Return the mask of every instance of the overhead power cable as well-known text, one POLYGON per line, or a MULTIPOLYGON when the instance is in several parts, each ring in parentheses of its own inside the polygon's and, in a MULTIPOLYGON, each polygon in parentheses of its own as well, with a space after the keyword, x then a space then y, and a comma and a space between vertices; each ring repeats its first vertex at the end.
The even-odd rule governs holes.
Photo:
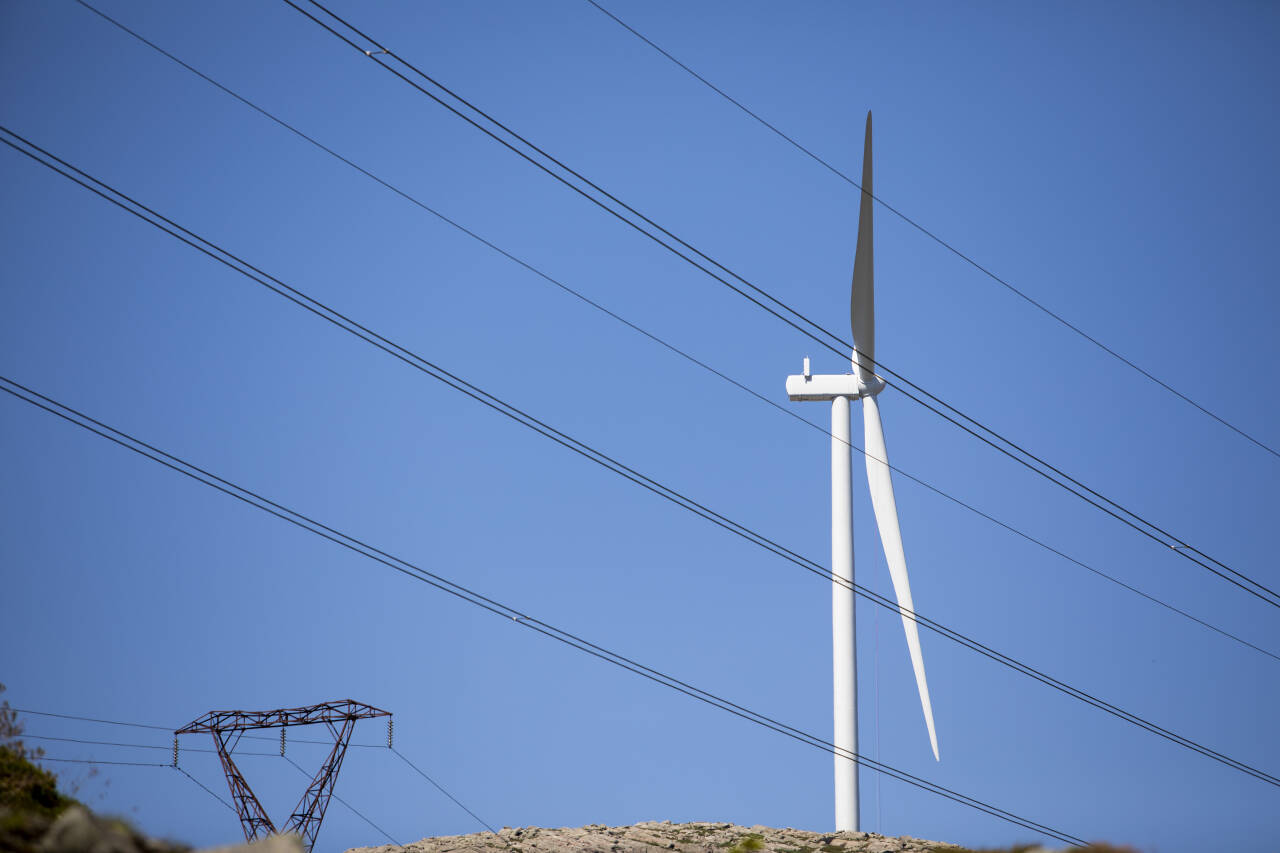
MULTIPOLYGON (((234 812, 235 808, 177 764, 89 759, 56 758, 42 755, 35 758, 37 762, 46 760, 58 762, 132 766, 171 767, 180 771, 225 806, 234 812)), ((125 743, 43 735, 34 735, 24 732, 19 739, 33 739, 127 748, 169 751, 173 747, 142 744, 125 743)), ((335 793, 331 795, 345 807, 372 827, 397 846, 402 846, 400 842, 341 797, 335 793)), ((283 758, 306 776, 310 777, 303 768, 287 756, 269 752, 241 752, 236 753, 237 757, 242 756, 283 758)), ((182 752, 215 753, 215 750, 192 748, 187 747, 182 752)), ((120 724, 139 726, 143 728, 142 724, 120 724)))
MULTIPOLYGON (((1096 347, 1165 390, 1273 456, 1280 458, 1279 451, 1194 400, 1102 342, 1014 285, 874 193, 867 193, 876 203, 989 278, 1096 347)), ((714 84, 595 0, 585 1, 745 114, 799 151, 860 192, 865 192, 860 183, 714 84)))
MULTIPOLYGON (((393 837, 385 830, 361 812, 352 806, 345 800, 335 792, 331 792, 331 796, 350 811, 386 838, 393 844, 397 846, 404 846, 393 837)), ((281 755, 277 757, 283 758, 300 772, 305 778, 312 778, 307 772, 291 758, 285 755, 281 755)))
POLYGON ((293 134, 443 222, 561 290, 714 376, 827 437, 840 441, 859 453, 881 462, 900 475, 976 515, 1037 546, 1151 602, 1237 643, 1280 662, 1280 655, 1263 648, 1092 566, 1001 520, 887 461, 870 454, 854 443, 831 435, 829 429, 799 414, 794 407, 785 407, 599 303, 430 206, 416 197, 351 160, 174 55, 129 27, 83 0, 76 0, 79 4, 146 46, 293 134))
POLYGON ((770 314, 843 359, 853 353, 895 381, 884 381, 908 397, 987 445, 1143 535, 1268 604, 1280 609, 1280 593, 1204 552, 1102 494, 903 376, 878 360, 858 351, 853 344, 813 321, 747 279, 724 266, 624 202, 435 79, 316 0, 306 0, 351 34, 345 34, 290 0, 282 1, 358 52, 567 187, 770 314), (632 219, 509 140, 515 140, 629 213, 632 219), (444 95, 440 95, 411 79, 387 61, 395 61, 444 95))
MULTIPOLYGON (((145 744, 127 743, 47 735, 33 734, 25 731, 15 739, 24 741, 29 739, 38 740, 77 743, 91 745, 112 746, 116 747, 167 751, 171 750, 172 746, 145 744)), ((204 750, 209 753, 214 750, 204 750)))
MULTIPOLYGON (((1269 783, 1280 786, 1280 779, 1215 751, 1069 685, 916 612, 899 607, 896 602, 849 579, 830 572, 820 564, 793 551, 574 438, 373 331, 135 201, 27 141, 3 126, 0 130, 104 188, 95 187, 6 139, 1 141, 127 211, 257 283, 430 376, 562 446, 694 514, 794 564, 817 577, 846 587, 873 603, 909 619, 981 655, 1150 732, 1269 783), (154 219, 106 193, 110 191, 149 213, 154 219)), ((55 405, 62 405, 20 384, 0 377, 10 388, 0 385, 0 389, 47 410, 46 405, 26 397, 14 387, 55 405)))
MULTIPOLYGON (((168 752, 174 748, 169 745, 162 745, 127 743, 120 742, 46 735, 32 734, 24 732, 18 739, 23 740, 30 739, 37 740, 74 743, 124 748, 157 750, 168 752)), ((216 754, 216 750, 201 748, 184 747, 181 751, 200 753, 216 754)), ((237 755, 273 756, 279 753, 265 752, 255 753, 245 752, 236 752, 237 755)))
MULTIPOLYGON (((151 729, 173 734, 172 727, 110 720, 82 716, 68 715, 23 708, 12 708, 19 713, 55 718, 119 726, 151 729)), ((290 737, 289 742, 331 746, 333 741, 290 737)), ((240 735, 239 739, 278 742, 276 737, 246 734, 240 735)), ((349 748, 385 748, 385 744, 372 744, 350 743, 349 748)), ((200 751, 185 746, 182 751, 200 751)), ((20 737, 42 737, 25 733, 20 737)), ((159 748, 168 749, 172 748, 167 746, 159 748)))
POLYGON ((41 761, 49 761, 63 763, 73 763, 99 765, 134 766, 151 767, 171 767, 171 765, 166 763, 121 761, 117 760, 77 759, 47 756, 41 756, 36 760, 41 761))
MULTIPOLYGON (((495 835, 499 835, 496 829, 472 810, 396 748, 381 744, 348 744, 348 746, 360 746, 381 749, 387 749, 460 808, 495 835)), ((31 739, 128 748, 170 751, 173 747, 165 745, 139 744, 34 734, 24 732, 17 738, 22 740, 31 739)), ((92 718, 13 708, 16 713, 30 714, 140 728, 168 730, 164 727, 143 724, 100 720, 92 718)), ((376 829, 396 845, 403 846, 384 830, 361 813, 339 798, 341 803, 376 829)), ((189 774, 180 765, 170 765, 180 770, 234 812, 233 807, 189 774)), ((251 753, 237 751, 236 756, 287 757, 273 752, 251 753)), ((304 743, 332 746, 331 742, 290 738, 289 744, 304 743)), ((182 752, 194 752, 215 754, 217 750, 183 747, 182 752)), ((240 739, 249 738, 276 741, 274 737, 242 735, 240 739)), ((305 774, 305 770, 288 758, 291 764, 305 774)))
POLYGON ((177 770, 209 794, 215 799, 231 811, 238 815, 238 813, 234 806, 226 801, 216 793, 193 776, 186 770, 179 766, 174 766, 177 770))
POLYGON ((0 377, 0 390, 202 484, 413 579, 579 651, 814 748, 851 760, 859 765, 1014 824, 1071 844, 1084 844, 1083 840, 852 751, 701 689, 554 626, 382 550, 258 494, 103 423, 5 377, 0 377))
POLYGON ((237 813, 235 808, 211 789, 188 772, 184 768, 170 764, 132 762, 106 761, 91 759, 80 759, 58 758, 46 756, 40 756, 36 761, 52 761, 62 763, 70 763, 85 764, 93 766, 100 765, 142 766, 175 769, 233 813, 237 813))
POLYGON ((11 708, 14 712, 54 718, 90 722, 109 725, 142 728, 164 731, 170 734, 174 731, 171 727, 110 720, 91 717, 70 715, 22 708, 11 708))
MULTIPOLYGON (((388 750, 475 820, 506 843, 495 828, 462 802, 434 778, 429 775, 399 750, 386 744, 348 744, 348 745, 388 750)), ((168 727, 131 722, 112 721, 89 717, 54 713, 21 708, 10 708, 17 713, 146 729, 169 731, 168 727)), ((163 750, 168 751, 173 747, 144 744, 131 744, 85 739, 39 735, 23 732, 18 739, 37 739, 79 743, 83 744, 163 750)), ((366 817, 344 802, 340 801, 395 844, 401 844, 366 817)), ((177 765, 173 765, 234 812, 232 806, 177 765)), ((290 738, 289 744, 304 743, 331 746, 331 741, 290 738)), ((239 739, 254 739, 276 741, 275 737, 242 734, 239 739)), ((182 752, 216 753, 216 750, 183 747, 182 752)), ((271 757, 285 757, 275 753, 250 753, 238 752, 235 754, 271 757)), ((303 769, 290 759, 296 768, 303 769)))
MULTIPOLYGON (((498 831, 490 824, 478 815, 446 789, 441 784, 418 767, 398 750, 391 746, 391 751, 423 778, 479 823, 495 835, 499 835, 498 831)), ((502 839, 504 844, 506 839, 502 839)))

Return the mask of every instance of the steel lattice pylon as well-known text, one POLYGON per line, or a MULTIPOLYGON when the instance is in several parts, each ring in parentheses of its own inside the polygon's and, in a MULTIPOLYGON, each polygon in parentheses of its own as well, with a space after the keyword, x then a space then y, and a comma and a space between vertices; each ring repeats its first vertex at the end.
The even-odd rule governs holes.
MULTIPOLYGON (((175 731, 175 765, 177 758, 176 735, 206 732, 212 734, 247 841, 279 832, 232 759, 232 753, 246 730, 284 728, 292 726, 325 724, 334 738, 334 746, 326 760, 312 780, 282 830, 300 835, 307 853, 313 848, 357 719, 391 716, 390 712, 348 699, 299 708, 264 711, 212 711, 175 731)), ((282 730, 282 756, 284 747, 282 730)))

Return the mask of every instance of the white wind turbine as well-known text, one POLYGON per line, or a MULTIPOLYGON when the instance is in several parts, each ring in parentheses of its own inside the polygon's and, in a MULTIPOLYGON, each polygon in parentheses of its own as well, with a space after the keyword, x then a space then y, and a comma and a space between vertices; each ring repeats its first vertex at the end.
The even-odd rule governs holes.
MULTIPOLYGON (((832 574, 842 582, 833 580, 834 744, 840 751, 857 752, 857 701, 853 569, 850 420, 850 400, 863 400, 866 465, 875 517, 900 610, 914 612, 883 430, 876 396, 886 385, 874 372, 872 124, 870 111, 867 115, 861 199, 851 294, 851 322, 855 348, 851 374, 812 375, 805 357, 803 374, 787 377, 787 394, 792 401, 825 400, 832 401, 832 574)), ((838 753, 835 758, 835 806, 837 831, 859 830, 857 764, 838 753)), ((937 740, 916 621, 903 612, 902 621, 933 753, 938 760, 937 740)))

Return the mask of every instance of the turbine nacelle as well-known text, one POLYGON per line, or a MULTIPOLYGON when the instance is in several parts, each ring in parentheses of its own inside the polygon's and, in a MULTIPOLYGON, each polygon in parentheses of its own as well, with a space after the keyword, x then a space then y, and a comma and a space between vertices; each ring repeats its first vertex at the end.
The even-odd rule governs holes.
POLYGON ((855 372, 847 374, 814 375, 809 371, 809 358, 805 358, 804 374, 787 376, 786 391, 791 401, 825 401, 844 396, 852 400, 876 395, 884 389, 885 383, 880 377, 872 375, 865 379, 859 370, 856 361, 852 362, 855 372))

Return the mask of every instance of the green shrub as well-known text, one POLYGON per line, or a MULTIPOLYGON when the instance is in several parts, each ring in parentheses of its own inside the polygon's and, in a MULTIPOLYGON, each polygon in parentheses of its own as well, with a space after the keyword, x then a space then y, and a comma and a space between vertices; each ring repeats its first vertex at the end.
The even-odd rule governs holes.
POLYGON ((0 805, 19 813, 33 813, 52 818, 74 802, 57 791, 57 778, 48 771, 35 765, 24 756, 7 746, 0 746, 0 805))
POLYGON ((738 840, 733 846, 728 849, 728 853, 753 853, 764 848, 763 838, 761 835, 752 833, 745 836, 738 840))

